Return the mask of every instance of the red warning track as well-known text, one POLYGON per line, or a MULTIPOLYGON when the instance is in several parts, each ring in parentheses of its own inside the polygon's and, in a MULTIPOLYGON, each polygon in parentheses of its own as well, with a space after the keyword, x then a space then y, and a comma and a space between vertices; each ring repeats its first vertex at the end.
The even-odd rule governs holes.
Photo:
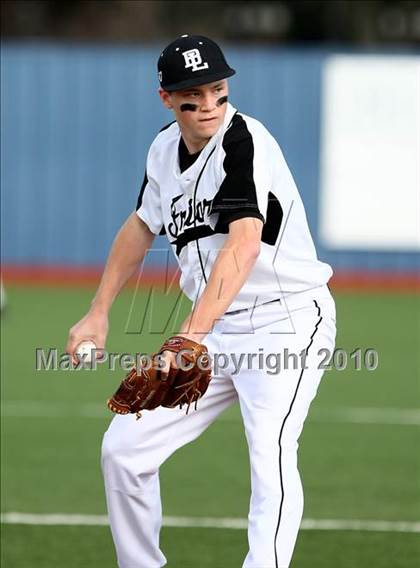
MULTIPOLYGON (((99 282, 103 270, 103 266, 53 266, 31 265, 4 265, 1 269, 1 273, 4 284, 13 284, 31 286, 95 287, 99 282)), ((420 293, 420 273, 413 272, 397 273, 372 271, 358 272, 341 272, 335 274, 330 283, 330 287, 334 290, 352 292, 356 291, 367 292, 413 292, 420 293)), ((172 269, 165 276, 165 272, 160 269, 149 269, 140 274, 140 278, 134 276, 129 282, 129 286, 134 286, 138 280, 140 286, 148 286, 152 284, 161 287, 177 282, 177 275, 176 270, 172 269)))
MULTIPOLYGON (((1 268, 1 274, 4 284, 26 285, 33 287, 39 286, 90 287, 96 287, 99 283, 104 267, 102 266, 55 266, 41 265, 3 265, 1 268)), ((145 286, 154 285, 163 287, 168 284, 177 282, 177 277, 176 270, 168 271, 165 278, 165 272, 160 269, 152 270, 148 270, 138 274, 130 279, 128 285, 135 286, 138 281, 140 285, 145 286)))

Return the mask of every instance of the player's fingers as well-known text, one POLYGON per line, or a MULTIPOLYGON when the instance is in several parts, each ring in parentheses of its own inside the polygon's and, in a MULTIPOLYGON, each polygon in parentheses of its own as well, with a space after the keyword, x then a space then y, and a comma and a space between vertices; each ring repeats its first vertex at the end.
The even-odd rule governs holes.
POLYGON ((176 362, 175 353, 165 350, 161 355, 159 359, 159 369, 163 378, 167 378, 171 370, 177 368, 176 362))
POLYGON ((66 346, 65 351, 71 358, 73 362, 73 363, 77 363, 75 353, 77 346, 80 342, 77 337, 76 335, 71 332, 70 332, 66 346))
POLYGON ((177 368, 177 364, 176 353, 175 353, 171 351, 165 351, 163 352, 165 361, 167 361, 169 366, 175 368, 177 368))
POLYGON ((71 357, 73 363, 76 364, 80 361, 79 360, 76 353, 78 348, 81 343, 89 341, 95 343, 95 357, 98 362, 105 360, 106 356, 104 347, 105 339, 91 334, 87 335, 82 335, 74 332, 70 332, 67 344, 65 350, 67 354, 71 357))

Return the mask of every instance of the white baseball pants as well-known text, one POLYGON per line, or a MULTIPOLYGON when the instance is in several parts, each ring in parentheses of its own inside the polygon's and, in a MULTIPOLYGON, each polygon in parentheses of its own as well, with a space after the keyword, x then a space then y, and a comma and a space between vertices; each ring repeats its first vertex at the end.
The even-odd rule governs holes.
POLYGON ((251 496, 248 523, 249 551, 241 568, 287 568, 291 560, 303 512, 303 492, 297 465, 298 440, 311 402, 315 396, 323 373, 322 362, 328 352, 332 353, 335 341, 335 305, 327 287, 323 286, 284 301, 255 308, 251 317, 249 311, 227 316, 216 324, 213 331, 203 340, 212 355, 223 353, 228 355, 228 366, 214 376, 205 395, 199 402, 197 411, 160 408, 153 411, 145 411, 138 422, 133 415, 115 416, 103 438, 102 465, 110 523, 120 568, 157 568, 166 565, 166 559, 159 547, 159 535, 162 519, 159 480, 159 466, 177 449, 198 437, 228 406, 239 400, 249 451, 251 470, 251 496), (276 354, 281 356, 281 368, 273 370, 276 354), (242 369, 236 371, 240 355, 244 353, 242 369), (251 361, 248 354, 255 354, 251 361), (271 367, 265 364, 270 359, 271 367))

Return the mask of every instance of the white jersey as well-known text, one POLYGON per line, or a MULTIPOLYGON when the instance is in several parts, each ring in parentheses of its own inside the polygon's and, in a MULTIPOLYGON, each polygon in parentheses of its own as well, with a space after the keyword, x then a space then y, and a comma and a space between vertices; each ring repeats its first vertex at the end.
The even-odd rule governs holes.
POLYGON ((166 234, 179 264, 181 273, 180 285, 183 292, 195 303, 204 289, 219 251, 224 247, 228 232, 228 223, 236 219, 255 216, 264 222, 260 253, 248 278, 227 311, 242 309, 325 285, 332 275, 331 266, 318 260, 309 229, 302 201, 279 145, 263 125, 257 120, 240 113, 228 102, 224 123, 203 149, 194 163, 182 173, 179 165, 180 130, 176 121, 163 129, 151 144, 147 159, 146 173, 137 204, 137 213, 154 234, 166 234))

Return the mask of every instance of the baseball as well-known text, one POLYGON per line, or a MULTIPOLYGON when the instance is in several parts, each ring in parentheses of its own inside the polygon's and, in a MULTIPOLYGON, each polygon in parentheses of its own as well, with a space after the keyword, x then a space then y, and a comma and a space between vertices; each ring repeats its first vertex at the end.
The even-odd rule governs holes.
POLYGON ((75 353, 77 358, 81 361, 88 363, 92 363, 92 350, 97 348, 94 342, 90 340, 86 340, 81 342, 77 347, 75 353))

